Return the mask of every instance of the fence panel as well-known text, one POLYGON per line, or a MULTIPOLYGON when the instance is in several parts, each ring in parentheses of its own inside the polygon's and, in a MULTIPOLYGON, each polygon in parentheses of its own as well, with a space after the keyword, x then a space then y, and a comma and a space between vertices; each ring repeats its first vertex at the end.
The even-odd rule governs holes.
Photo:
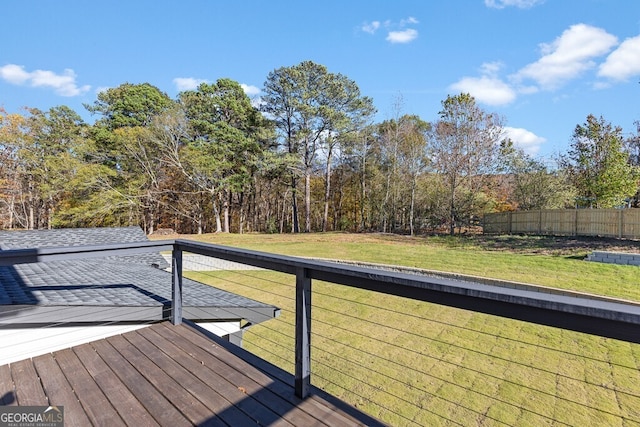
POLYGON ((512 233, 531 234, 597 236, 636 239, 640 239, 640 209, 569 209, 567 210, 547 210, 504 212, 485 215, 483 231, 486 234, 508 234, 512 233))
POLYGON ((512 224, 511 228, 513 233, 536 234, 540 233, 541 226, 540 219, 540 211, 523 211, 521 212, 514 212, 512 215, 512 224))
POLYGON ((544 211, 540 211, 541 234, 558 235, 574 235, 575 233, 576 220, 575 211, 555 210, 551 211, 548 210, 544 211))
POLYGON ((587 209, 578 211, 577 230, 576 235, 593 236, 619 237, 619 210, 611 209, 600 209, 594 210, 592 209, 586 210, 587 209))
POLYGON ((511 232, 510 226, 511 222, 511 212, 503 212, 485 215, 483 223, 483 232, 489 234, 507 234, 511 232))
POLYGON ((622 229, 622 237, 631 239, 636 238, 640 235, 640 209, 627 209, 622 211, 622 218, 623 222, 622 229))

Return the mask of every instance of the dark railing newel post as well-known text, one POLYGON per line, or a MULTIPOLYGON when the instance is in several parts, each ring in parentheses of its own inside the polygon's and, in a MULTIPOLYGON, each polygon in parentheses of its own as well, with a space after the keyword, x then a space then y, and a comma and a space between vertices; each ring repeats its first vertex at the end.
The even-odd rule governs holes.
POLYGON ((304 398, 309 395, 311 386, 310 369, 311 358, 310 354, 311 344, 311 279, 306 268, 299 267, 296 271, 296 299, 295 322, 295 393, 299 398, 304 398))
POLYGON ((177 325, 182 324, 182 290, 183 286, 182 257, 182 251, 175 243, 172 252, 172 299, 171 320, 172 324, 177 325))

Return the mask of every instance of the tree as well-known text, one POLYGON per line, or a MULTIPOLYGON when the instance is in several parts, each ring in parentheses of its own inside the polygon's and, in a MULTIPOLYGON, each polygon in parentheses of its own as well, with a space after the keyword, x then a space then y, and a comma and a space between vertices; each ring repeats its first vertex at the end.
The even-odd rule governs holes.
POLYGON ((368 182, 372 174, 369 162, 372 161, 372 152, 375 141, 375 125, 371 124, 351 135, 351 142, 341 151, 345 154, 344 163, 355 176, 354 181, 357 185, 357 190, 353 190, 357 198, 354 202, 359 208, 359 220, 355 219, 356 229, 360 231, 365 231, 371 224, 371 214, 370 203, 368 202, 370 191, 368 182))
POLYGON ((205 219, 206 205, 210 203, 209 198, 204 195, 204 191, 196 185, 185 164, 183 149, 189 140, 190 135, 188 122, 183 107, 177 104, 172 108, 155 117, 151 125, 150 129, 153 134, 153 139, 163 162, 167 166, 166 175, 167 179, 162 181, 163 193, 163 204, 165 216, 173 217, 175 231, 181 228, 202 234, 205 227, 205 219), (190 226, 178 225, 186 220, 190 221, 190 226))
POLYGON ((527 154, 521 149, 515 148, 510 140, 505 140, 501 146, 501 155, 505 168, 507 179, 510 183, 512 204, 520 210, 560 209, 572 204, 575 197, 575 191, 572 185, 567 181, 566 174, 561 170, 552 170, 543 162, 527 154))
POLYGON ((35 109, 27 109, 28 116, 8 115, 0 120, 0 144, 4 147, 3 170, 5 183, 11 185, 5 193, 9 213, 8 226, 13 228, 14 222, 21 227, 30 229, 39 228, 51 228, 59 222, 58 216, 69 204, 69 199, 73 199, 72 185, 76 177, 88 167, 86 155, 89 142, 86 137, 87 127, 78 114, 66 106, 57 106, 46 112, 35 109))
POLYGON ((123 157, 127 159, 127 168, 120 168, 120 175, 127 174, 122 180, 129 200, 134 202, 140 211, 143 228, 148 234, 152 234, 156 228, 160 214, 161 192, 164 170, 163 154, 157 144, 150 126, 120 127, 113 131, 117 145, 121 148, 123 157))
POLYGON ((560 158, 560 163, 566 170, 572 182, 578 191, 579 201, 583 201, 591 207, 602 208, 609 208, 623 205, 630 198, 636 193, 638 186, 638 168, 629 163, 629 154, 623 148, 622 128, 614 127, 602 117, 598 118, 590 114, 583 125, 577 125, 572 136, 570 150, 560 158))
MULTIPOLYGON (((111 88, 99 93, 96 101, 91 105, 85 105, 88 111, 102 115, 91 128, 91 136, 96 142, 96 156, 102 164, 112 169, 113 173, 104 176, 101 182, 105 205, 101 209, 109 211, 115 216, 114 221, 129 224, 141 223, 147 233, 153 233, 159 213, 159 195, 161 169, 163 164, 149 128, 155 118, 173 107, 174 101, 156 87, 148 83, 137 84, 125 83, 115 88, 111 88)), ((100 198, 96 201, 96 207, 100 206, 100 198)))
POLYGON ((395 232, 399 230, 406 231, 408 222, 408 231, 412 236, 415 231, 415 211, 417 184, 419 176, 425 169, 429 161, 427 157, 427 132, 430 127, 429 123, 421 120, 417 115, 404 115, 382 122, 378 127, 378 145, 379 159, 384 177, 384 184, 381 209, 380 210, 381 223, 383 232, 390 231, 395 232))
POLYGON ((336 151, 342 151, 353 141, 353 137, 357 132, 365 127, 369 119, 376 112, 371 98, 361 96, 360 91, 355 82, 340 74, 327 74, 325 84, 321 94, 323 99, 321 105, 321 110, 327 122, 326 135, 319 141, 324 152, 325 164, 325 179, 324 208, 322 224, 322 231, 327 231, 328 216, 331 191, 332 164, 336 151))
POLYGON ((103 115, 99 122, 110 130, 124 127, 131 127, 146 126, 150 124, 154 117, 170 108, 173 102, 167 95, 154 86, 148 83, 137 84, 125 83, 115 88, 110 88, 98 93, 97 100, 91 105, 84 105, 89 112, 103 115))
POLYGON ((357 123, 374 112, 371 98, 362 97, 356 84, 341 74, 329 73, 324 66, 309 61, 305 61, 295 66, 276 69, 269 74, 265 83, 262 109, 274 122, 280 138, 281 146, 286 154, 296 160, 299 165, 289 170, 292 194, 293 222, 293 232, 299 232, 297 200, 297 189, 299 177, 304 179, 305 220, 305 232, 311 232, 311 177, 320 147, 324 144, 326 151, 325 176, 325 207, 328 202, 332 156, 341 135, 357 128, 357 123))
POLYGON ((400 159, 401 167, 404 173, 408 178, 410 186, 409 227, 411 237, 415 234, 415 217, 416 193, 419 176, 425 169, 429 163, 426 148, 426 134, 430 128, 430 124, 422 120, 418 116, 412 115, 405 115, 400 120, 400 127, 403 128, 403 136, 398 152, 400 159))
POLYGON ((230 232, 230 207, 233 194, 243 194, 250 183, 257 159, 262 148, 260 143, 268 124, 253 105, 238 82, 228 79, 220 79, 214 84, 202 83, 196 91, 185 91, 178 95, 188 121, 189 142, 182 149, 181 160, 177 164, 195 185, 208 192, 216 218, 216 231, 230 232), (221 210, 224 221, 220 217, 221 210))
POLYGON ((455 96, 449 96, 442 103, 443 108, 439 113, 439 119, 434 125, 429 135, 429 156, 432 162, 433 171, 442 175, 447 189, 448 203, 448 219, 450 235, 454 233, 457 224, 468 223, 473 216, 478 214, 481 191, 488 177, 494 172, 496 164, 495 160, 502 132, 502 119, 495 114, 486 112, 477 106, 474 98, 468 94, 462 93, 455 96))
MULTIPOLYGON (((640 169, 640 121, 634 121, 635 133, 630 135, 625 141, 625 150, 629 155, 629 160, 631 164, 640 169)), ((640 188, 639 188, 633 198, 632 203, 632 207, 640 207, 640 188)))
POLYGON ((27 210, 32 208, 25 205, 26 198, 25 194, 24 177, 27 169, 24 160, 20 156, 21 147, 26 144, 26 118, 20 114, 9 114, 4 110, 0 108, 0 146, 1 150, 0 165, 0 182, 2 190, 0 201, 3 207, 3 227, 12 228, 16 225, 23 228, 33 227, 33 222, 29 223, 29 217, 33 218, 33 215, 27 215, 27 210))
POLYGON ((400 180, 398 163, 399 157, 398 153, 403 131, 400 125, 400 116, 403 100, 399 96, 394 102, 395 117, 391 120, 387 120, 379 124, 377 133, 378 137, 379 159, 384 177, 384 194, 381 208, 379 212, 382 226, 382 232, 392 231, 396 231, 399 194, 399 190, 402 184, 400 180))

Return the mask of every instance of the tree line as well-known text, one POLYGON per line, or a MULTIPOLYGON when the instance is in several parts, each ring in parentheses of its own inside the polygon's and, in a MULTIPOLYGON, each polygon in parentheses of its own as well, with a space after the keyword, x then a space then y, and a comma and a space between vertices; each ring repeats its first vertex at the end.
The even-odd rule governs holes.
POLYGON ((166 227, 180 233, 227 232, 303 232, 341 230, 359 232, 372 231, 411 234, 446 231, 452 233, 474 225, 485 212, 573 207, 616 207, 635 203, 639 177, 640 137, 623 138, 622 129, 593 114, 575 128, 568 153, 560 155, 553 167, 521 151, 504 134, 504 118, 480 108, 470 94, 447 95, 436 118, 430 121, 402 112, 401 104, 394 107, 394 117, 376 123, 373 99, 362 95, 355 81, 308 60, 294 66, 278 68, 267 75, 260 99, 250 100, 238 82, 225 78, 180 93, 174 100, 151 84, 124 84, 98 93, 96 101, 84 107, 97 117, 93 124, 86 123, 77 112, 63 105, 44 111, 28 107, 20 114, 0 110, 0 227, 24 229, 140 225, 149 234, 166 227))

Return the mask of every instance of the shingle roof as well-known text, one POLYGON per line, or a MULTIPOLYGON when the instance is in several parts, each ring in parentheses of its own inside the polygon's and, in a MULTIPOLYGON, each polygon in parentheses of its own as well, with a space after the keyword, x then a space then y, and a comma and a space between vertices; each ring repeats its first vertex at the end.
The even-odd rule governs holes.
MULTIPOLYGON (((137 322, 168 318, 171 301, 171 274, 145 263, 153 257, 142 258, 135 256, 56 261, 0 267, 0 324, 34 324, 64 322, 74 323, 116 321, 137 322)), ((185 317, 195 321, 245 319, 252 323, 257 323, 276 316, 277 308, 191 280, 183 279, 183 312, 185 317)), ((0 244, 5 248, 21 248, 50 247, 79 244, 122 243, 140 241, 139 235, 132 228, 112 229, 105 233, 100 229, 47 230, 40 232, 10 232, 0 232, 0 244), (123 240, 112 239, 119 229, 123 231, 123 240), (99 241, 94 240, 101 234, 104 238, 99 241)))
MULTIPOLYGON (((57 247, 97 245, 113 243, 127 243, 147 241, 147 237, 140 227, 132 226, 130 227, 109 227, 97 228, 36 230, 0 231, 0 250, 57 247)), ((166 268, 170 266, 158 252, 138 255, 119 257, 111 257, 107 259, 166 268)))

